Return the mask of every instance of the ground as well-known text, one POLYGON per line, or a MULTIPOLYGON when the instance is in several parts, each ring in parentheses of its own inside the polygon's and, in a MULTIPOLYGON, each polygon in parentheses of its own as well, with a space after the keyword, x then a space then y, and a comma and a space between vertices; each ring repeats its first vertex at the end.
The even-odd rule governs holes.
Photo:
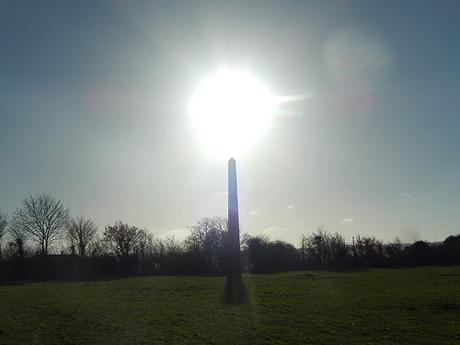
POLYGON ((460 266, 452 267, 427 267, 403 269, 377 269, 349 272, 293 272, 269 275, 244 275, 248 302, 237 307, 221 303, 225 282, 223 277, 176 276, 168 277, 139 277, 89 282, 53 282, 0 285, 0 344, 393 344, 460 344, 460 266))

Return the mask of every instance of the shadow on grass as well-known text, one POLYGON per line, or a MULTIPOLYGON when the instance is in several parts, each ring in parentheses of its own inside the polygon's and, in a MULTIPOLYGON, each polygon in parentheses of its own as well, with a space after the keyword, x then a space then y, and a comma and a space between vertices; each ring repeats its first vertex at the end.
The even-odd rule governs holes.
POLYGON ((241 274, 237 273, 238 274, 229 274, 226 279, 224 294, 224 302, 233 305, 237 305, 245 303, 246 299, 245 288, 243 279, 241 274))

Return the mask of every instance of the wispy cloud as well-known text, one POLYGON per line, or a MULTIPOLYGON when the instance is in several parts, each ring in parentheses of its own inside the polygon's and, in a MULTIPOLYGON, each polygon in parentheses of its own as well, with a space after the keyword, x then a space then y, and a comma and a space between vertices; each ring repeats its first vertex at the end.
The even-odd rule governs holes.
POLYGON ((412 197, 412 195, 411 194, 407 192, 404 192, 400 194, 400 196, 407 199, 411 199, 412 197))
POLYGON ((355 220, 353 219, 355 218, 344 218, 343 220, 342 218, 341 225, 348 225, 353 224, 355 220))
POLYGON ((172 238, 173 238, 178 241, 182 241, 183 240, 189 235, 190 231, 190 229, 186 227, 182 227, 178 226, 173 228, 167 229, 156 229, 152 232, 159 235, 157 236, 163 239, 172 238))
POLYGON ((289 211, 292 210, 296 209, 297 207, 298 206, 294 204, 290 204, 286 206, 285 209, 289 211))
POLYGON ((277 226, 269 226, 263 230, 263 234, 267 235, 272 238, 277 239, 283 238, 283 236, 286 232, 286 228, 285 227, 277 226))
POLYGON ((254 211, 253 209, 250 213, 251 216, 257 216, 261 213, 259 211, 254 209, 254 211))

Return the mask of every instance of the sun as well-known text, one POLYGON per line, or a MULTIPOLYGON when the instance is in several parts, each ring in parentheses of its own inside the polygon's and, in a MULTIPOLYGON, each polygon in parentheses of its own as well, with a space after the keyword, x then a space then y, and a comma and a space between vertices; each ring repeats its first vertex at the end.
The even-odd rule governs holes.
POLYGON ((270 93, 267 87, 254 76, 247 71, 224 68, 203 80, 190 100, 188 109, 192 125, 204 149, 209 153, 227 157, 240 157, 249 151, 260 139, 270 126, 273 115, 273 110, 277 103, 277 98, 270 93))

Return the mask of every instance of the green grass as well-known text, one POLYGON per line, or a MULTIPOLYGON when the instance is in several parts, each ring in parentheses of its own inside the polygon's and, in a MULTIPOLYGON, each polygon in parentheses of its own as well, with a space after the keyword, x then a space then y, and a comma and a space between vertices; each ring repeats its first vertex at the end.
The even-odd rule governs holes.
POLYGON ((259 344, 460 344, 460 267, 430 267, 403 269, 378 269, 346 273, 308 272, 294 272, 271 275, 244 275, 248 300, 245 305, 231 306, 222 303, 223 290, 225 282, 223 277, 140 277, 92 282, 51 282, 0 286, 0 344, 259 344))

